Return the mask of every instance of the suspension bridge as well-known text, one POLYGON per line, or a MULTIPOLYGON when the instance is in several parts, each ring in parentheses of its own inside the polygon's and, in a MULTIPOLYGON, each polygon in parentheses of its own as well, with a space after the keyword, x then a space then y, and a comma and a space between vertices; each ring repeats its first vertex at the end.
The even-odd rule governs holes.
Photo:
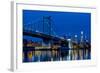
POLYGON ((61 37, 56 34, 55 29, 56 27, 53 26, 55 25, 53 20, 51 16, 44 16, 42 17, 40 18, 42 19, 38 19, 34 21, 34 20, 31 22, 27 24, 24 24, 23 27, 23 35, 34 37, 42 39, 44 42, 45 44, 45 41, 49 41, 47 42, 53 41, 53 43, 57 42, 55 43, 60 42, 57 44, 61 44, 65 42, 66 43, 67 43, 67 39, 63 37, 61 37))
MULTIPOLYGON (((28 43, 27 44, 23 46, 23 62, 30 62, 45 61, 50 61, 55 60, 53 61, 62 60, 75 60, 86 59, 90 59, 90 44, 86 44, 84 47, 85 42, 82 44, 83 48, 81 48, 80 44, 73 42, 72 41, 70 38, 69 42, 66 36, 62 36, 62 37, 58 35, 57 34, 56 27, 54 26, 58 24, 55 24, 52 17, 50 16, 42 16, 44 17, 39 17, 41 18, 28 22, 30 23, 24 24, 23 25, 23 36, 27 36, 31 37, 30 36, 34 38, 39 38, 43 40, 43 43, 48 44, 48 43, 54 46, 52 48, 51 46, 48 48, 44 48, 44 46, 41 50, 39 46, 38 48, 34 46, 26 46, 28 43), (59 45, 60 47, 57 46, 59 45), (56 44, 58 45, 55 45, 56 44)), ((82 34, 82 38, 83 40, 83 36, 82 34)), ((24 41, 23 45, 25 43, 24 41)))

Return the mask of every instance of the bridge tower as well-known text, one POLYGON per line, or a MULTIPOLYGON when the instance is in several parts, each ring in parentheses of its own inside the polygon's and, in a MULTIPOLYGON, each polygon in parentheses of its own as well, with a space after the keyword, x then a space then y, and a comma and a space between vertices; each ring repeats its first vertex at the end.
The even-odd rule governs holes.
MULTIPOLYGON (((43 16, 43 33, 47 34, 48 35, 52 35, 52 29, 51 31, 52 27, 52 21, 51 16, 43 16)), ((51 40, 43 39, 43 43, 49 46, 51 45, 51 40)))
POLYGON ((50 35, 51 35, 52 31, 51 30, 52 26, 51 28, 51 16, 43 16, 43 33, 50 35))

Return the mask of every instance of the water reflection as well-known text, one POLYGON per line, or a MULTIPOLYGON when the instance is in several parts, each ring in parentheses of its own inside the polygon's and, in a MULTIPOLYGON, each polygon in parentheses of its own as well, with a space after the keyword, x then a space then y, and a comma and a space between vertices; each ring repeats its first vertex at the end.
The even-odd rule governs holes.
MULTIPOLYGON (((81 49, 83 48, 77 49, 72 49, 64 47, 60 47, 62 48, 55 49, 49 48, 45 48, 39 49, 31 48, 32 49, 28 51, 29 50, 24 50, 23 53, 23 62, 36 62, 51 61, 60 61, 75 60, 83 60, 90 59, 91 58, 90 54, 91 56, 91 52, 90 49, 81 49)), ((30 48, 23 48, 26 49, 30 49, 30 48)))

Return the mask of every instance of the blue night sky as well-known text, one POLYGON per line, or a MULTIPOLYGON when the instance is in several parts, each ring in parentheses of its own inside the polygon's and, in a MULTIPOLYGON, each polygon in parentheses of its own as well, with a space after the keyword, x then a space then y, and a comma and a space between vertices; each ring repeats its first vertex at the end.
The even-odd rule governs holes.
POLYGON ((42 11, 28 10, 23 10, 23 24, 26 25, 27 25, 33 22, 37 22, 38 20, 42 20, 42 17, 45 16, 51 16, 53 21, 52 25, 54 30, 55 31, 57 35, 61 36, 65 35, 70 36, 68 35, 75 36, 73 35, 77 34, 79 39, 80 39, 80 32, 83 31, 84 33, 84 35, 86 35, 88 40, 92 39, 91 38, 91 15, 90 13, 86 13, 72 12, 62 12, 48 11, 42 11))

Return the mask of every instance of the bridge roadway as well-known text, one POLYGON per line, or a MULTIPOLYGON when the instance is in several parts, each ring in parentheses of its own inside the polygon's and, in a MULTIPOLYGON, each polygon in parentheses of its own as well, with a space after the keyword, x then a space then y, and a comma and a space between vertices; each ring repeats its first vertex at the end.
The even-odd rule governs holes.
POLYGON ((41 38, 45 40, 49 40, 47 41, 51 40, 55 41, 59 42, 57 41, 63 42, 67 42, 68 44, 68 41, 63 38, 51 35, 50 35, 40 32, 36 31, 38 32, 33 31, 25 30, 23 31, 23 35, 32 36, 32 37, 41 38))

